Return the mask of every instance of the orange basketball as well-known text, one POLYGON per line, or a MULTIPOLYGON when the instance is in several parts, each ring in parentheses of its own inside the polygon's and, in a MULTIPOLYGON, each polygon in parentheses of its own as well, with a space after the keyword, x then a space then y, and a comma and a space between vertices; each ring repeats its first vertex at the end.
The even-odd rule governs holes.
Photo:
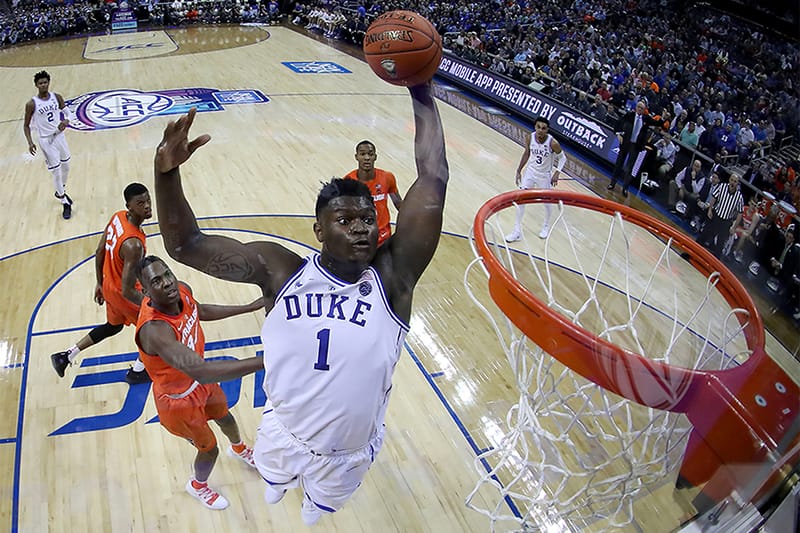
POLYGON ((371 68, 380 78, 394 85, 407 86, 419 85, 430 80, 438 69, 442 54, 441 38, 434 26, 425 18, 414 12, 402 10, 395 10, 384 14, 375 19, 366 32, 363 44, 363 48, 366 59, 371 68))

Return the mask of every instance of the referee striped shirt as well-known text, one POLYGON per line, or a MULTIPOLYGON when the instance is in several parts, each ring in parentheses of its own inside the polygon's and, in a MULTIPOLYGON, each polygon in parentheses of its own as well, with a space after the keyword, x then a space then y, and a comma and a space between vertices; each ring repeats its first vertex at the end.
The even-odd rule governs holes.
POLYGON ((740 190, 738 184, 732 193, 728 183, 718 183, 711 193, 716 200, 714 204, 714 213, 720 218, 726 220, 732 220, 743 211, 744 201, 740 190))

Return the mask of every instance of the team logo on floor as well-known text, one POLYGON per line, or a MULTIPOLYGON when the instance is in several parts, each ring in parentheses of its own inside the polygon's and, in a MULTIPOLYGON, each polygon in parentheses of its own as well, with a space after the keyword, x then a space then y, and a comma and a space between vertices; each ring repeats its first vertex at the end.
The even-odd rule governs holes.
POLYGON ((200 112, 223 110, 225 105, 266 103, 270 100, 258 90, 247 89, 237 90, 220 90, 209 88, 184 88, 159 91, 142 91, 131 89, 122 89, 89 93, 77 97, 66 102, 76 118, 70 122, 69 128, 84 131, 126 127, 138 124, 154 116, 178 114, 184 114, 193 106, 200 112))
POLYGON ((321 61, 313 61, 311 62, 283 62, 281 63, 296 73, 308 74, 306 73, 317 74, 343 73, 347 74, 352 72, 349 70, 333 62, 321 61))

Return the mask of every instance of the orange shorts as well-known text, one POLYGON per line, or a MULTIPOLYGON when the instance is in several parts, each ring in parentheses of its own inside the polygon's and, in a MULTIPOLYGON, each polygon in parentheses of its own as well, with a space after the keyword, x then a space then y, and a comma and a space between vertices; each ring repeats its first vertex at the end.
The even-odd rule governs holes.
POLYGON ((139 311, 139 307, 123 296, 121 294, 104 290, 104 294, 107 322, 112 325, 128 325, 137 323, 139 311))
POLYGON ((183 398, 175 399, 163 394, 156 397, 155 402, 161 425, 174 435, 185 438, 191 442, 199 451, 204 452, 211 450, 216 446, 217 441, 214 433, 208 425, 207 420, 217 420, 224 417, 228 414, 227 399, 219 384, 200 384, 190 394, 183 398))

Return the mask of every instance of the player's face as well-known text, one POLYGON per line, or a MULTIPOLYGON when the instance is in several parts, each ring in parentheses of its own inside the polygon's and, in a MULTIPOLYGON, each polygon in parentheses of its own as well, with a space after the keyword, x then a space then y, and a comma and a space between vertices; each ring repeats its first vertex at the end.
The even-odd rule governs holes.
POLYGON ((548 134, 549 130, 549 126, 543 122, 536 122, 535 125, 536 138, 540 143, 544 141, 548 134))
POLYGON ((152 202, 148 191, 139 195, 134 196, 126 205, 129 211, 136 217, 142 220, 148 219, 152 217, 152 202))
POLYGON ((349 196, 340 196, 332 200, 320 213, 319 219, 313 227, 318 240, 323 243, 323 253, 338 261, 352 263, 370 263, 374 257, 377 246, 378 232, 375 206, 369 198, 349 196))
POLYGON ((375 149, 372 145, 364 144, 359 146, 356 152, 355 157, 358 163, 359 169, 368 171, 373 169, 377 156, 375 149))
POLYGON ((49 90, 49 86, 50 80, 46 78, 40 78, 39 80, 35 82, 35 84, 39 92, 39 94, 43 94, 48 92, 49 90))
POLYGON ((142 272, 142 284, 145 294, 150 297, 157 308, 162 308, 174 305, 180 301, 180 297, 178 281, 172 272, 165 264, 159 261, 156 261, 146 266, 142 272))

